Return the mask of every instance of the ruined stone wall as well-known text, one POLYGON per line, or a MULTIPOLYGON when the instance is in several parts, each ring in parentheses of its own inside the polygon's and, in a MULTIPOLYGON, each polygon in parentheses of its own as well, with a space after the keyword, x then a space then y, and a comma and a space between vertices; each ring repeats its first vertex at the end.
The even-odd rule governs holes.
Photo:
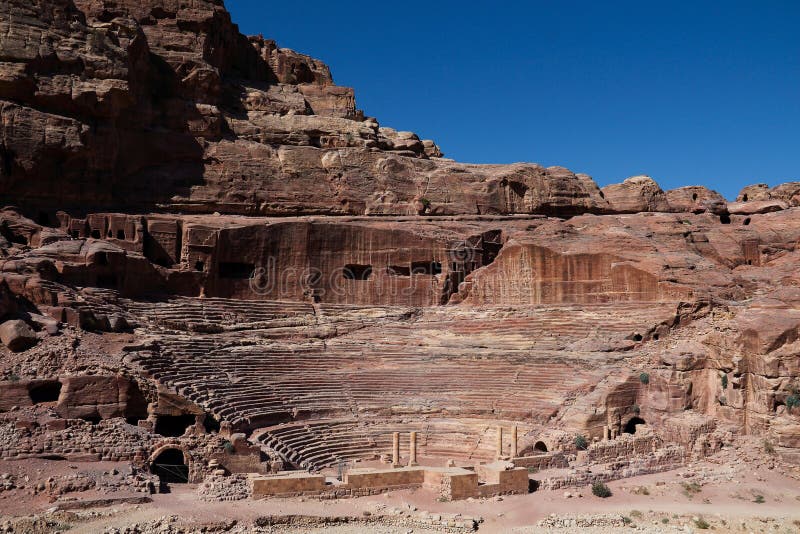
POLYGON ((85 460, 132 461, 144 458, 157 439, 144 430, 128 424, 121 419, 111 419, 102 421, 96 424, 80 420, 54 420, 43 425, 32 422, 25 423, 21 421, 11 422, 7 413, 3 418, 8 422, 0 424, 0 459, 20 459, 36 457, 60 457, 77 460, 85 460))

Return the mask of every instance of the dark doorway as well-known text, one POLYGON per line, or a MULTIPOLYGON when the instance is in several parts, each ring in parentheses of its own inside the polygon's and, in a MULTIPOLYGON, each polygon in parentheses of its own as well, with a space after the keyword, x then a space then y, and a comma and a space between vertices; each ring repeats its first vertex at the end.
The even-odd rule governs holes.
POLYGON ((343 270, 343 278, 350 280, 369 280, 372 273, 372 265, 347 264, 343 270))
POLYGON ((62 383, 56 381, 39 384, 34 386, 29 390, 29 394, 31 401, 35 404, 51 402, 57 402, 61 391, 62 383))
POLYGON ((178 483, 187 483, 189 478, 189 470, 182 451, 174 448, 169 448, 161 452, 151 463, 151 472, 159 477, 161 484, 178 483))
POLYGON ((442 268, 441 263, 433 261, 428 262, 426 261, 422 261, 420 262, 412 262, 411 266, 411 270, 412 274, 425 275, 437 275, 441 274, 442 268))
POLYGON ((534 446, 534 451, 543 452, 548 452, 548 449, 546 445, 543 441, 537 441, 534 446))
POLYGON ((221 262, 219 265, 219 277, 223 279, 247 279, 251 277, 255 269, 255 265, 250 263, 230 262, 221 262))
POLYGON ((638 417, 632 417, 626 424, 623 431, 628 434, 636 434, 636 426, 647 424, 642 418, 638 417))
POLYGON ((154 432, 166 437, 178 437, 183 436, 187 429, 189 427, 195 424, 195 415, 189 415, 167 416, 161 415, 157 416, 154 432))

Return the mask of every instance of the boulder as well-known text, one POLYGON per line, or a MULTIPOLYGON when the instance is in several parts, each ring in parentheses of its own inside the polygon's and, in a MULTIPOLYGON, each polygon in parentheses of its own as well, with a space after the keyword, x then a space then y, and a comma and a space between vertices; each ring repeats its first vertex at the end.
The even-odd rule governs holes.
POLYGON ((728 203, 727 208, 728 212, 733 215, 748 215, 768 213, 788 209, 789 205, 785 202, 780 200, 758 200, 754 201, 728 203))
POLYGON ((666 197, 672 211, 698 213, 708 212, 719 215, 727 212, 727 202, 725 198, 717 192, 701 186, 688 186, 670 190, 666 192, 666 197))
POLYGON ((612 211, 619 213, 658 212, 670 211, 670 207, 665 193, 651 177, 642 175, 628 178, 619 184, 613 184, 605 187, 601 190, 606 201, 610 204, 612 211))
POLYGON ((768 200, 770 197, 769 185, 763 183, 756 184, 747 186, 742 189, 736 199, 736 202, 746 202, 762 200, 768 200))
POLYGON ((37 341, 37 337, 34 331, 22 320, 9 320, 0 325, 0 339, 7 348, 14 352, 18 352, 23 351, 35 345, 37 341))

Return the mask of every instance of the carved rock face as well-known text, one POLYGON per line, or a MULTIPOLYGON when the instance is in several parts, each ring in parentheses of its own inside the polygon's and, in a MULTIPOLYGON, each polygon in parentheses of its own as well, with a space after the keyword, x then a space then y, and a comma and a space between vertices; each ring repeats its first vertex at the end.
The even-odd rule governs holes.
MULTIPOLYGON (((527 444, 574 453, 576 432, 599 440, 630 431, 646 436, 590 446, 582 461, 650 453, 657 467, 678 465, 689 455, 718 450, 727 424, 745 433, 770 435, 788 451, 800 447, 796 396, 800 331, 798 261, 800 184, 748 186, 734 203, 699 185, 664 191, 646 175, 601 188, 587 175, 535 164, 477 165, 448 161, 433 141, 387 127, 357 109, 353 89, 336 86, 326 64, 260 37, 243 37, 218 0, 9 0, 0 20, 0 198, 9 206, 0 213, 0 326, 3 411, 21 405, 20 427, 34 428, 37 404, 53 404, 34 440, 9 455, 43 448, 47 432, 67 429, 66 419, 131 418, 128 430, 109 424, 103 432, 120 432, 120 459, 148 458, 164 432, 189 449, 233 462, 220 442, 223 434, 258 467, 260 451, 232 431, 261 432, 255 442, 271 448, 271 464, 324 467, 340 456, 319 443, 340 444, 359 458, 372 459, 395 429, 428 431, 419 451, 470 459, 495 457, 488 420, 519 424, 527 444), (204 443, 204 420, 220 432, 204 443), (139 434, 149 450, 134 450, 139 434)), ((563 453, 540 464, 567 467, 563 453)))

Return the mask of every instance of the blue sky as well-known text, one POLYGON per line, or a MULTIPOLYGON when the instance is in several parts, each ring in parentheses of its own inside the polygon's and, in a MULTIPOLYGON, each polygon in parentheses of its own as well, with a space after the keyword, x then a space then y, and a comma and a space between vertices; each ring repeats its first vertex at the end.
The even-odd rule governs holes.
POLYGON ((225 3, 243 32, 275 39, 279 45, 317 57, 330 65, 336 84, 355 87, 358 106, 385 126, 414 131, 437 142, 448 157, 467 162, 486 163, 535 162, 545 165, 559 165, 591 175, 602 186, 638 174, 652 175, 665 189, 687 185, 706 185, 731 198, 747 183, 800 180, 800 1, 628 1, 438 2, 264 2, 260 0, 229 0, 225 3))

